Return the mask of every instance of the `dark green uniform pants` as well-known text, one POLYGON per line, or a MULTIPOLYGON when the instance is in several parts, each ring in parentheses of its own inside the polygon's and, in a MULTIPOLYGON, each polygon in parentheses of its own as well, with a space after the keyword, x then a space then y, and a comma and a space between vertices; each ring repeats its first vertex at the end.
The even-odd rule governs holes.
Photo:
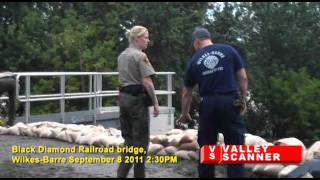
POLYGON ((16 88, 15 79, 12 77, 3 77, 5 78, 0 78, 0 95, 1 95, 6 92, 8 93, 9 99, 9 120, 7 124, 7 125, 11 126, 14 124, 15 116, 15 94, 16 88))
MULTIPOLYGON (((122 135, 125 141, 124 146, 144 147, 146 153, 147 151, 149 143, 149 138, 150 134, 149 129, 150 125, 149 112, 148 107, 145 106, 143 102, 143 98, 142 94, 135 96, 125 93, 120 93, 120 98, 119 102, 120 106, 120 119, 122 135)), ((117 178, 123 177, 127 177, 128 174, 132 166, 134 165, 134 177, 137 178, 139 177, 144 178, 145 176, 145 164, 146 154, 140 154, 136 155, 128 153, 122 153, 122 163, 120 163, 117 173, 117 178), (123 162, 130 156, 138 156, 143 158, 134 158, 134 163, 123 162), (139 160, 142 159, 143 161, 139 160)))

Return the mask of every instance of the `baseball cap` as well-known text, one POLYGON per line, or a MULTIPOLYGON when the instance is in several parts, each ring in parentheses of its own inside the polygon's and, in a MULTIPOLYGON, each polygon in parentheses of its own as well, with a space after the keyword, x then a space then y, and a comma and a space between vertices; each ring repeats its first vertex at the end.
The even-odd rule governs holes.
POLYGON ((192 44, 193 42, 196 38, 211 38, 210 32, 205 28, 203 27, 196 27, 193 33, 192 34, 192 44))

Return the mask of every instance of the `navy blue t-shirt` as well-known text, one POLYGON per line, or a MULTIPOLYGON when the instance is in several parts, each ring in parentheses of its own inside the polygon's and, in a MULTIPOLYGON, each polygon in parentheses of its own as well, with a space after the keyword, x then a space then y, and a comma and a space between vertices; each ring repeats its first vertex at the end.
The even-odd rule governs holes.
POLYGON ((185 71, 184 80, 184 85, 187 87, 194 87, 197 83, 199 86, 199 90, 200 96, 208 95, 216 93, 226 93, 235 91, 239 90, 236 76, 236 72, 245 66, 243 61, 238 52, 232 47, 228 45, 220 44, 213 44, 200 49, 196 52, 188 63, 185 71))

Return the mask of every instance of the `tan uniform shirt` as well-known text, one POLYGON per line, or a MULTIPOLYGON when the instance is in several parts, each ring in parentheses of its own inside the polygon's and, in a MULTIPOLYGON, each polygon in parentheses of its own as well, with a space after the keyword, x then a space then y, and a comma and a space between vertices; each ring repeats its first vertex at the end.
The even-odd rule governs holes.
POLYGON ((140 50, 130 46, 119 55, 118 60, 119 82, 120 87, 124 87, 130 85, 144 84, 143 83, 143 78, 148 76, 155 75, 155 71, 150 62, 146 54, 140 50))

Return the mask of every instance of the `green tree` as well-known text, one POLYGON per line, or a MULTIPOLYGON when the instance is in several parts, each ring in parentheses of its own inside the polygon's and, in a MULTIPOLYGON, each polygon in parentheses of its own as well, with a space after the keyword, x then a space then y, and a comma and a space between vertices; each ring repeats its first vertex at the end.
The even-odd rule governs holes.
POLYGON ((305 142, 310 144, 315 141, 320 139, 320 131, 319 127, 320 125, 319 121, 320 115, 319 108, 320 110, 320 79, 312 78, 307 72, 305 68, 297 72, 291 71, 283 73, 281 77, 271 77, 271 81, 272 87, 271 91, 273 92, 275 106, 270 110, 278 116, 272 120, 273 128, 275 133, 278 133, 278 136, 282 137, 295 136, 301 139, 305 142))
MULTIPOLYGON (((315 120, 319 118, 318 110, 318 83, 320 76, 318 60, 320 56, 319 32, 320 2, 267 2, 263 3, 247 2, 227 2, 219 3, 193 2, 187 3, 165 2, 160 3, 144 2, 32 2, 23 3, 11 2, 0 2, 0 53, 2 66, 18 72, 29 71, 97 71, 102 72, 117 71, 117 57, 128 45, 125 36, 125 31, 136 25, 142 25, 147 27, 150 32, 151 44, 146 51, 156 71, 172 71, 176 72, 173 85, 176 93, 173 104, 179 114, 181 96, 182 80, 186 64, 194 51, 190 44, 192 32, 196 26, 203 25, 209 29, 215 43, 224 43, 232 45, 238 50, 245 61, 249 79, 249 89, 251 93, 249 112, 245 117, 249 132, 273 139, 286 136, 297 136, 311 141, 319 138, 319 126, 315 120), (297 126, 313 130, 306 133, 299 132, 297 126)), ((58 81, 54 79, 49 81, 45 78, 33 79, 32 95, 47 92, 59 93, 58 81)), ((73 77, 67 79, 67 92, 86 91, 89 89, 86 77, 73 77)), ((57 103, 51 102, 33 106, 32 112, 36 114, 52 112, 57 109, 57 103)), ((118 85, 117 78, 113 77, 106 80, 103 85, 104 89, 116 89, 118 85)), ((67 102, 68 110, 82 109, 87 106, 87 100, 75 103, 67 102)), ((165 79, 157 78, 156 89, 166 89, 165 79)), ((193 113, 197 111, 198 97, 195 92, 195 98, 192 105, 193 113)), ((160 104, 165 105, 165 98, 161 99, 160 104)), ((108 100, 104 104, 113 104, 108 100)))
POLYGON ((248 65, 248 72, 250 80, 250 89, 252 93, 252 100, 259 109, 249 113, 248 123, 256 125, 255 132, 259 133, 263 132, 265 136, 280 137, 288 133, 286 128, 282 126, 290 119, 290 121, 301 121, 301 119, 285 117, 281 114, 285 113, 290 114, 291 110, 285 107, 278 109, 279 102, 273 90, 272 78, 280 78, 290 70, 298 71, 300 68, 305 67, 307 72, 313 76, 318 78, 320 73, 314 70, 320 66, 316 61, 319 56, 319 52, 316 52, 319 46, 315 37, 320 33, 316 29, 320 26, 316 17, 319 17, 319 3, 299 3, 287 2, 285 3, 243 3, 241 6, 246 10, 246 15, 243 22, 247 22, 245 28, 248 35, 244 40, 248 65), (271 128, 266 130, 265 127, 271 128), (271 127, 278 127, 274 129, 271 127))

